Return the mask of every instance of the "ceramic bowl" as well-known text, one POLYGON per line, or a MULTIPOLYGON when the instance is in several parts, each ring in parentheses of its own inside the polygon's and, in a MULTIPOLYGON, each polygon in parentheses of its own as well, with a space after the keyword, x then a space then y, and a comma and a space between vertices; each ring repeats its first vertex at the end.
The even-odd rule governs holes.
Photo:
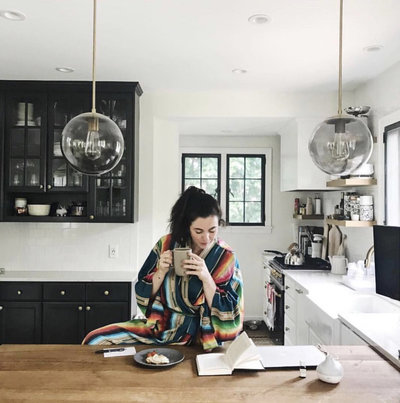
POLYGON ((48 216, 50 212, 50 209, 51 205, 49 204, 28 204, 28 211, 29 215, 34 216, 48 216))

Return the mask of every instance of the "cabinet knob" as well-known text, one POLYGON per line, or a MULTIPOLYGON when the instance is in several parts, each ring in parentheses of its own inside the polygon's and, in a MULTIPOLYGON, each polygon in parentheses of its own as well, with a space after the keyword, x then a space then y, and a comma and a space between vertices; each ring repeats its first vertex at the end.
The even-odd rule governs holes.
POLYGON ((78 310, 81 311, 83 310, 83 307, 82 306, 78 306, 78 310))
POLYGON ((289 327, 285 327, 285 330, 286 332, 291 330, 290 329, 289 327))
POLYGON ((289 309, 291 307, 289 305, 285 305, 285 309, 289 309))
POLYGON ((295 289, 298 294, 303 294, 303 290, 299 289, 295 288, 297 289, 295 289))
POLYGON ((44 185, 42 183, 39 187, 40 189, 44 189, 44 185))
POLYGON ((50 185, 51 184, 47 185, 47 189, 51 189, 53 187, 50 185))
POLYGON ((60 293, 61 295, 65 295, 67 293, 63 290, 61 290, 60 293))
POLYGON ((95 216, 94 218, 94 215, 90 215, 89 218, 90 220, 94 220, 95 216))
POLYGON ((104 295, 109 295, 109 291, 107 290, 105 290, 104 293, 104 295))
POLYGON ((285 286, 285 288, 287 291, 290 287, 289 286, 285 286))
POLYGON ((0 306, 0 311, 3 310, 3 306, 0 306))
POLYGON ((17 292, 18 295, 21 295, 22 293, 21 289, 20 291, 19 289, 17 292))
POLYGON ((266 313, 268 312, 264 311, 264 315, 268 314, 266 313))
POLYGON ((91 307, 90 306, 86 306, 86 311, 90 311, 91 309, 91 307))

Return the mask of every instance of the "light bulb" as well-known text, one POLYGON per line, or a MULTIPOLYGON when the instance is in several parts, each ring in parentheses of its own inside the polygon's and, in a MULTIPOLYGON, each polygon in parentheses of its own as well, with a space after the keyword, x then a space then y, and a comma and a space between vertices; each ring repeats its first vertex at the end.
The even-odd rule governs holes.
POLYGON ((89 159, 94 160, 100 158, 101 154, 101 148, 100 143, 99 134, 97 131, 93 131, 89 130, 87 136, 87 138, 85 148, 85 154, 89 159))
POLYGON ((97 118, 93 118, 92 120, 88 122, 88 132, 86 140, 85 151, 85 155, 91 160, 97 160, 101 155, 101 151, 100 136, 98 131, 99 129, 99 122, 97 118))
POLYGON ((69 121, 62 132, 61 147, 64 156, 71 165, 77 170, 85 174, 92 175, 99 175, 110 171, 118 164, 122 157, 124 150, 124 138, 118 126, 110 119, 104 115, 92 112, 89 112, 78 115, 69 121))
POLYGON ((323 171, 329 174, 338 175, 348 175, 363 164, 368 161, 372 152, 372 147, 373 143, 372 136, 368 128, 361 119, 344 114, 331 117, 327 119, 316 127, 309 141, 309 152, 314 163, 323 171))

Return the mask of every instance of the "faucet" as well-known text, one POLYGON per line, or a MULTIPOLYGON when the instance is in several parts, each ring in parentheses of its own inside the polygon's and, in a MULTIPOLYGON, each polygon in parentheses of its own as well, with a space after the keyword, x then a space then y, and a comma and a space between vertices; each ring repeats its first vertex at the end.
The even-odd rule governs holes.
POLYGON ((371 261, 372 254, 374 253, 374 245, 372 245, 368 250, 366 256, 366 257, 364 261, 364 266, 366 269, 369 268, 371 261))

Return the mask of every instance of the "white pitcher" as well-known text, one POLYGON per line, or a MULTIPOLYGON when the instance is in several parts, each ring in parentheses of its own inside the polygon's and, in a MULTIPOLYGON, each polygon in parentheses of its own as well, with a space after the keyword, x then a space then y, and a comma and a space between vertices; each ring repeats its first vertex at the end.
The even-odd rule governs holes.
POLYGON ((338 274, 345 275, 346 273, 346 269, 348 265, 348 260, 345 256, 339 255, 335 255, 333 256, 329 256, 328 255, 331 266, 331 272, 334 274, 338 274))

